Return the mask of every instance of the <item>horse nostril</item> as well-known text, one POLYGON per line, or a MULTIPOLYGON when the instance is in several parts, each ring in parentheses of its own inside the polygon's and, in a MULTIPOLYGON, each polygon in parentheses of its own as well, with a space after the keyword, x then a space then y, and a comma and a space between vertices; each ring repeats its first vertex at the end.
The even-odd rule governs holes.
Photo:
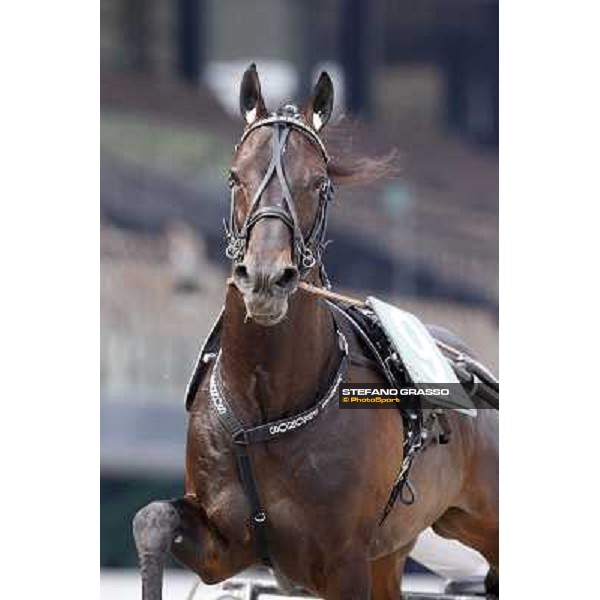
POLYGON ((247 267, 243 264, 237 264, 234 269, 233 276, 234 280, 238 283, 247 283, 249 279, 249 275, 247 267))
POLYGON ((273 278, 273 284, 278 287, 286 291, 291 290, 295 288, 298 282, 299 276, 298 269, 293 266, 289 266, 284 268, 277 274, 273 278))

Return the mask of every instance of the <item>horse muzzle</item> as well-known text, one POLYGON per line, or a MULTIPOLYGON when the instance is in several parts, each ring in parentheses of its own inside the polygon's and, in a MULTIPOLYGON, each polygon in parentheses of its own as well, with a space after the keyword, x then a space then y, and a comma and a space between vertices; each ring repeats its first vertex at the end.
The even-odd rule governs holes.
POLYGON ((281 322, 287 314, 289 296, 294 293, 297 288, 299 280, 299 270, 292 264, 278 265, 268 268, 260 268, 250 264, 240 263, 234 268, 233 277, 236 286, 242 294, 248 316, 259 325, 272 326, 281 322))

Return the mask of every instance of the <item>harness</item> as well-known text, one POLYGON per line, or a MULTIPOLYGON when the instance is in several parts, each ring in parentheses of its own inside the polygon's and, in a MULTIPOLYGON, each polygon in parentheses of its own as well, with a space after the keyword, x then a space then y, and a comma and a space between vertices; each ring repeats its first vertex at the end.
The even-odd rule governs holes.
MULTIPOLYGON (((313 424, 321 414, 334 405, 338 389, 351 363, 365 366, 363 354, 368 356, 369 366, 375 366, 389 382, 395 385, 406 385, 408 380, 398 367, 391 365, 385 347, 384 335, 376 330, 364 312, 325 299, 332 316, 341 354, 339 364, 325 392, 308 408, 298 413, 252 427, 246 427, 236 415, 223 387, 221 376, 221 354, 220 339, 223 317, 222 311, 202 347, 186 392, 186 409, 190 410, 202 382, 210 370, 209 387, 209 407, 231 438, 239 477, 250 508, 250 522, 256 554, 264 564, 271 566, 267 533, 268 521, 254 473, 249 449, 252 445, 269 442, 291 433, 297 432, 313 424), (353 340, 353 348, 347 340, 353 340)), ((404 405, 399 411, 403 422, 404 434, 403 458, 379 522, 381 527, 397 500, 408 506, 416 501, 416 493, 409 478, 414 459, 435 438, 432 434, 437 420, 442 430, 438 438, 439 443, 446 443, 442 438, 450 432, 445 429, 443 411, 424 410, 417 406, 404 405)))
POLYGON ((295 106, 287 105, 278 112, 256 122, 245 130, 236 149, 257 129, 267 127, 272 128, 271 141, 271 159, 264 176, 255 193, 243 224, 239 228, 235 216, 235 197, 234 182, 230 177, 231 199, 229 220, 224 222, 227 240, 225 255, 235 263, 241 263, 245 257, 251 228, 264 218, 275 218, 281 220, 292 232, 292 258, 301 275, 309 271, 313 266, 318 265, 325 282, 327 280, 322 261, 323 250, 326 244, 324 238, 327 225, 329 203, 333 197, 333 186, 328 176, 324 179, 319 190, 319 203, 314 221, 306 236, 301 229, 294 201, 288 184, 282 159, 285 151, 290 131, 296 130, 302 133, 319 151, 325 163, 329 163, 329 156, 322 141, 312 128, 304 122, 295 106), (263 194, 274 175, 279 182, 282 193, 283 206, 260 206, 263 194))
MULTIPOLYGON (((411 505, 416 501, 416 492, 410 481, 410 473, 415 457, 428 445, 436 440, 442 445, 449 442, 450 431, 445 414, 441 409, 423 409, 418 402, 408 401, 398 408, 402 418, 404 431, 403 459, 392 486, 385 506, 379 521, 379 526, 383 525, 398 499, 402 504, 411 505), (437 436, 431 435, 438 423, 440 431, 437 436)), ((360 341, 366 354, 372 357, 376 366, 389 383, 395 387, 410 385, 411 381, 401 362, 394 358, 395 354, 387 337, 370 311, 353 305, 349 306, 329 300, 324 300, 331 311, 348 322, 350 327, 360 341)))

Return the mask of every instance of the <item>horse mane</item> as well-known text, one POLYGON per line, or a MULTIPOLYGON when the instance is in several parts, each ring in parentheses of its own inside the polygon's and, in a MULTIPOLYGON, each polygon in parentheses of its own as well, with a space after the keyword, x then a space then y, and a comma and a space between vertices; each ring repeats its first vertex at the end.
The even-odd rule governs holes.
POLYGON ((333 183, 337 185, 367 185, 384 178, 390 178, 398 176, 399 172, 399 168, 397 164, 398 152, 394 149, 387 154, 380 157, 371 158, 367 157, 357 157, 338 159, 333 157, 328 166, 328 173, 333 183))
POLYGON ((326 142, 332 159, 328 165, 328 173, 333 183, 342 186, 346 185, 353 186, 367 185, 382 179, 398 177, 400 173, 399 152, 395 148, 383 155, 372 157, 356 154, 351 148, 357 125, 345 120, 330 127, 327 133, 326 142))

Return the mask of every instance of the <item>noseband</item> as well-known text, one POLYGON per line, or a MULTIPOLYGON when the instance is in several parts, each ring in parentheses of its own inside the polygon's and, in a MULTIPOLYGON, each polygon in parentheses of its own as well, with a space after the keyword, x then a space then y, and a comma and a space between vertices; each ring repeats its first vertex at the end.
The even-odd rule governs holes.
POLYGON ((271 160, 264 176, 254 196, 244 223, 238 229, 235 217, 234 183, 230 178, 231 197, 229 223, 225 222, 227 244, 225 255, 235 263, 242 263, 247 249, 251 228, 263 218, 275 218, 280 220, 292 231, 292 259, 302 276, 317 264, 326 283, 327 281, 322 262, 322 253, 326 244, 324 238, 326 232, 329 202, 333 197, 333 187, 330 179, 326 177, 319 191, 319 204, 314 222, 306 236, 302 233, 299 222, 295 205, 287 180, 282 160, 289 134, 292 129, 300 132, 318 148, 326 164, 329 162, 329 156, 322 141, 312 128, 301 119, 296 107, 286 106, 283 114, 277 113, 256 122, 245 131, 236 147, 236 151, 252 132, 263 127, 272 128, 271 145, 271 160), (278 178, 283 196, 283 206, 260 206, 262 196, 269 183, 274 176, 278 178))

